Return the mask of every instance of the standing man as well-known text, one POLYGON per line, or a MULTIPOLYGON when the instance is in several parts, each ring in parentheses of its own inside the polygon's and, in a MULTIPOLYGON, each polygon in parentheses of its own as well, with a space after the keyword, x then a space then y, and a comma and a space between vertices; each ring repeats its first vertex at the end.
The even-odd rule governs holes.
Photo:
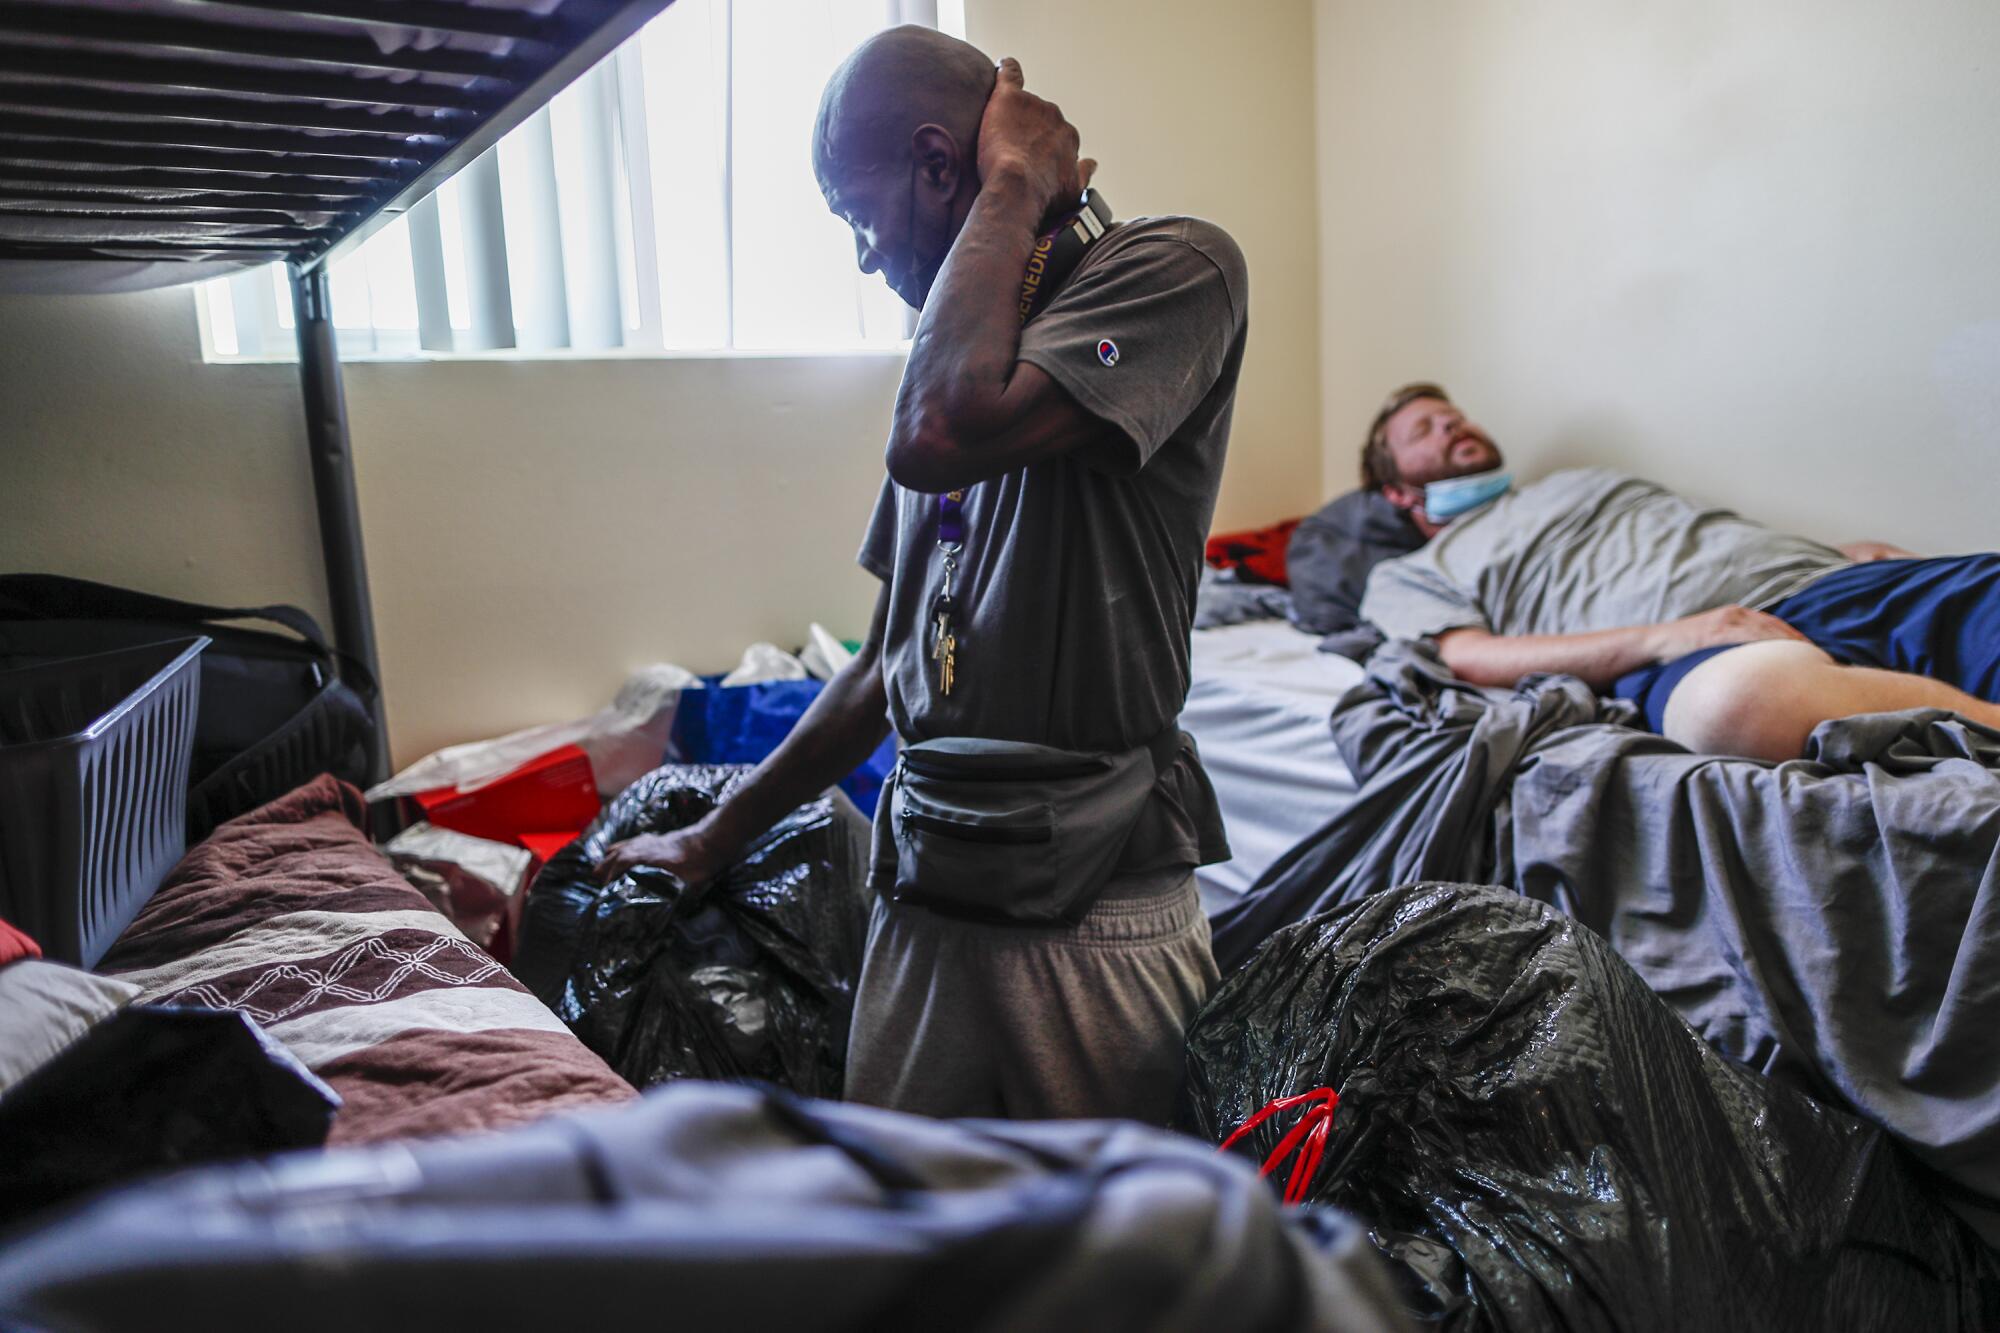
POLYGON ((1241 252, 1219 228, 1184 216, 1082 226, 1061 246, 1049 240, 1074 219, 1095 163, 1078 160, 1078 136, 1056 107, 1024 91, 1020 67, 929 29, 903 26, 866 41, 828 82, 814 129, 813 163, 829 208, 853 227, 859 261, 922 312, 896 404, 884 484, 859 560, 884 583, 866 644, 785 741, 718 810, 692 828, 615 847, 604 872, 661 864, 696 886, 714 877, 762 831, 859 764, 893 723, 906 749, 877 814, 873 918, 849 1045, 849 1098, 932 1115, 1168 1118, 1181 1077, 1183 1030, 1217 979, 1192 871, 1227 856, 1211 788, 1177 719, 1186 697, 1194 594, 1221 473, 1245 335, 1247 282, 1241 252))

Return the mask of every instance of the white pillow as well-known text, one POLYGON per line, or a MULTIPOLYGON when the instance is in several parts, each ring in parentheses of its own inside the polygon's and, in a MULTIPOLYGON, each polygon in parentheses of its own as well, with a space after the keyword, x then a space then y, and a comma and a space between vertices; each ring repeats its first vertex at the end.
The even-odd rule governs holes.
POLYGON ((71 1045, 91 1028, 131 1003, 141 990, 135 984, 30 957, 0 967, 0 1096, 71 1045))

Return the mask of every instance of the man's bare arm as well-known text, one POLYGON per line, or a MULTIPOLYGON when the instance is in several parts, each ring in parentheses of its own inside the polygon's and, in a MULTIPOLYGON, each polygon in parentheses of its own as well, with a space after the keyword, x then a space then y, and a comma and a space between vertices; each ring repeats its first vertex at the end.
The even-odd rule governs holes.
POLYGON ((815 797, 862 764, 889 732, 881 658, 888 608, 887 584, 878 596, 867 640, 850 663, 831 680, 782 743, 710 814, 687 829, 668 834, 641 836, 613 845, 600 867, 600 878, 607 881, 638 865, 658 866, 673 871, 693 888, 709 881, 738 859, 751 843, 799 805, 815 797))
POLYGON ((1805 640, 1805 636, 1775 616, 1739 606, 1727 606, 1674 621, 1567 635, 1498 635, 1472 627, 1440 633, 1436 640, 1440 656, 1455 675, 1477 685, 1510 687, 1526 676, 1539 673, 1561 673, 1575 676, 1598 689, 1606 688, 1625 673, 1710 647, 1772 639, 1805 640))
POLYGON ((1020 361, 1016 292, 1043 225, 1062 200, 1078 199, 1096 164, 1077 159, 1077 136, 1056 107, 1024 91, 1019 65, 1003 60, 980 130, 977 160, 983 187, 926 301, 898 397, 888 454, 890 476, 909 489, 932 493, 957 489, 1102 439, 1105 428, 1040 368, 1020 361))
POLYGON ((1917 554, 1889 543, 1874 541, 1856 541, 1835 547, 1850 560, 1861 563, 1892 559, 1921 559, 1917 554))

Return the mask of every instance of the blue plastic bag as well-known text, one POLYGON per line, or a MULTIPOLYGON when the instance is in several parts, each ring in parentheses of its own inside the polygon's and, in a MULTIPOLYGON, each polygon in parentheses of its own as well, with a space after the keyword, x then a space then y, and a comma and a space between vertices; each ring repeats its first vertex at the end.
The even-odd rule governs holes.
MULTIPOLYGON (((683 691, 673 727, 669 756, 676 763, 757 763, 770 754, 788 734, 825 685, 819 680, 787 680, 722 688, 719 676, 704 677, 705 689, 683 691)), ((892 734, 862 765, 837 784, 863 813, 872 819, 884 780, 896 761, 895 739, 892 734)))

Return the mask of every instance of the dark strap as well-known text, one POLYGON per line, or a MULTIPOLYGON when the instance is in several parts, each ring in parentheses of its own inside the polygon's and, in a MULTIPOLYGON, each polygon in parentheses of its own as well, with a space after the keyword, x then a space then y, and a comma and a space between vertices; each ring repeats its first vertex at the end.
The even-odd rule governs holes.
POLYGON ((1086 190, 1077 211, 1037 241, 1023 277, 1017 309, 1018 320, 1024 325, 1049 303, 1079 265, 1087 249, 1102 236, 1112 223, 1112 211, 1097 192, 1086 190))
POLYGON ((357 659, 333 646, 313 616, 298 607, 282 604, 248 607, 226 607, 194 603, 72 577, 46 574, 0 574, 0 619, 69 619, 88 618, 188 620, 205 623, 260 619, 283 627, 338 663, 342 678, 370 694, 376 687, 372 672, 357 659))
POLYGON ((261 619, 283 626, 318 648, 331 651, 323 631, 310 615, 297 607, 279 604, 255 607, 224 607, 186 602, 154 594, 63 576, 43 574, 0 575, 0 618, 76 618, 96 616, 124 619, 181 619, 207 622, 261 619))

